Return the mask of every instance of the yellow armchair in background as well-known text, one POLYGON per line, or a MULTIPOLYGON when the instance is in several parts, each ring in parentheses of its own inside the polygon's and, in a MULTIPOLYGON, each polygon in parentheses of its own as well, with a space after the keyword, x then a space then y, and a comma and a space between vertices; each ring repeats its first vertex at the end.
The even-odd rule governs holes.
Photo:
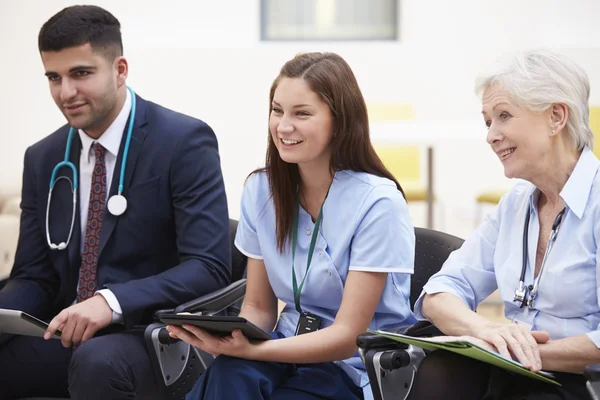
POLYGON ((375 150, 385 166, 398 181, 403 188, 407 201, 427 201, 427 188, 424 184, 421 175, 421 146, 415 146, 381 145, 376 145, 375 150))
POLYGON ((596 156, 600 159, 600 107, 598 106, 594 107, 590 106, 590 115, 589 120, 591 129, 594 135, 594 146, 593 151, 596 156))
POLYGON ((504 194, 508 192, 508 189, 504 190, 494 189, 489 190, 485 191, 479 193, 476 198, 476 211, 475 226, 479 225, 479 224, 483 219, 483 209, 485 205, 497 205, 504 194))
MULTIPOLYGON (((433 191, 432 187, 433 179, 432 171, 433 159, 433 151, 431 147, 427 148, 427 162, 422 162, 425 147, 421 145, 402 145, 402 132, 398 131, 398 141, 389 142, 373 140, 375 150, 385 166, 398 181, 404 190, 407 202, 427 202, 427 227, 433 228, 433 191), (427 176, 422 172, 427 164, 427 176)), ((413 105, 388 103, 378 104, 367 104, 370 125, 375 128, 378 123, 387 123, 397 121, 415 120, 415 110, 413 105)))
POLYGON ((411 104, 385 103, 372 103, 367 105, 368 116, 370 122, 393 121, 400 121, 415 120, 416 118, 415 107, 411 104))
POLYGON ((505 190, 488 190, 490 191, 485 191, 480 193, 477 197, 476 199, 477 203, 485 203, 494 205, 498 204, 501 198, 507 191, 505 190))
MULTIPOLYGON (((427 188, 421 175, 421 146, 400 145, 396 144, 374 143, 375 150, 387 169, 398 180, 404 191, 407 201, 427 201, 427 188)), ((415 111, 413 106, 409 104, 381 103, 383 104, 368 104, 367 108, 370 123, 394 121, 415 120, 415 111)))

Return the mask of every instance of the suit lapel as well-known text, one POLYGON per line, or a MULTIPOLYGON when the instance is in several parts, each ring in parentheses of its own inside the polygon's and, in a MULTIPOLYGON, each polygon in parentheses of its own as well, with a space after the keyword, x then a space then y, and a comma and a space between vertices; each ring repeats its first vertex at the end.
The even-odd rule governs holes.
MULTIPOLYGON (((80 189, 78 188, 76 199, 75 219, 73 225, 73 231, 70 243, 67 248, 68 250, 70 268, 78 271, 81 263, 81 228, 80 205, 80 189)), ((76 166, 78 183, 80 183, 79 163, 82 145, 80 139, 79 134, 75 132, 71 149, 71 153, 69 156, 70 161, 76 166)), ((73 201, 71 194, 64 190, 61 192, 66 196, 68 196, 68 199, 63 200, 70 203, 73 201)), ((70 225, 70 219, 67 223, 70 225)), ((66 222, 69 219, 65 219, 66 222)))
MULTIPOLYGON (((139 154, 146 136, 146 102, 136 95, 136 112, 133 130, 129 148, 129 153, 126 161, 123 194, 126 198, 137 163, 139 154)), ((110 191, 107 200, 112 196, 117 194, 121 172, 122 163, 129 123, 128 119, 125 128, 119 149, 119 152, 113 174, 110 191)), ((104 214, 104 218, 100 234, 99 253, 100 255, 109 239, 112 234, 120 217, 110 214, 107 209, 104 214)))

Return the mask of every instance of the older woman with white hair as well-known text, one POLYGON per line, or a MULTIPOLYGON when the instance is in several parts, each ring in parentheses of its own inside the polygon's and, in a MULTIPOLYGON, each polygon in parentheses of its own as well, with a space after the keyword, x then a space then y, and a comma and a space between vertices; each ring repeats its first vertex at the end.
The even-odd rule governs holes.
POLYGON ((582 373, 586 365, 600 362, 600 309, 598 293, 600 275, 597 268, 600 257, 600 162, 592 152, 593 136, 589 126, 589 83, 585 72, 568 58, 548 51, 531 51, 519 54, 502 63, 494 72, 478 80, 477 90, 482 100, 482 115, 488 130, 487 141, 502 164, 506 177, 522 179, 502 199, 494 211, 446 262, 440 272, 434 275, 425 286, 415 308, 416 318, 429 320, 446 335, 472 337, 481 344, 519 362, 533 371, 552 371, 562 386, 556 386, 510 373, 484 363, 443 351, 432 352, 421 364, 412 393, 412 399, 589 399, 582 373), (502 298, 508 323, 491 322, 475 312, 478 305, 497 288, 502 298))

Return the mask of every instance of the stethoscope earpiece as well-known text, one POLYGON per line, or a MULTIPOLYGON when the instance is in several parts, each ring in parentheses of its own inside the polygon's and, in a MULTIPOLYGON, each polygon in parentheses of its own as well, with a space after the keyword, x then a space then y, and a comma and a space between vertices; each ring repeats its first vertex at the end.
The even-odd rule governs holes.
POLYGON ((50 243, 50 245, 49 245, 52 250, 63 250, 67 247, 67 243, 66 242, 62 242, 58 244, 58 245, 54 243, 50 243))

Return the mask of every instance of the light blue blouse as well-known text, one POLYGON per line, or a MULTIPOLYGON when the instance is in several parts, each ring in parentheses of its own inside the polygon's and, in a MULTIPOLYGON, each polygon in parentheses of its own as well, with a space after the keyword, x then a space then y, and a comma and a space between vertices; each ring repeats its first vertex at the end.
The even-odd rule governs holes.
MULTIPOLYGON (((370 325, 370 329, 395 330, 411 325, 416 322, 409 306, 410 276, 414 269, 415 236, 405 200, 392 181, 369 174, 349 171, 339 171, 335 175, 323 208, 322 222, 310 268, 300 298, 301 308, 322 318, 321 329, 332 325, 342 301, 343 289, 349 271, 386 272, 388 276, 384 290, 370 325)), ((236 248, 249 257, 264 260, 269 280, 275 294, 286 305, 280 316, 275 330, 288 337, 294 336, 299 317, 294 305, 291 270, 291 248, 280 254, 276 247, 275 222, 275 211, 265 173, 255 173, 248 179, 243 192, 241 204, 241 214, 235 241, 236 248)), ((299 231, 295 261, 297 278, 300 283, 305 276, 307 256, 314 224, 310 215, 301 207, 299 215, 299 231)), ((352 358, 337 363, 359 386, 363 387, 366 399, 372 397, 363 363, 357 353, 352 358)))
POLYGON ((515 185, 510 192, 503 197, 495 210, 467 240, 460 249, 452 253, 440 272, 434 275, 424 287, 424 291, 415 305, 415 315, 420 319, 424 319, 421 310, 424 293, 449 292, 461 298, 472 310, 497 288, 504 303, 506 318, 526 323, 534 329, 547 331, 553 340, 585 334, 600 348, 600 308, 598 292, 600 275, 598 271, 600 230, 600 176, 598 172, 600 162, 587 147, 582 153, 572 173, 560 194, 566 205, 566 211, 555 242, 540 278, 538 291, 533 309, 520 308, 518 303, 513 301, 514 292, 518 285, 522 267, 523 249, 523 230, 529 205, 531 209, 528 239, 528 259, 525 281, 526 287, 533 284, 533 271, 539 234, 539 222, 537 204, 540 192, 531 183, 521 182, 515 185))

